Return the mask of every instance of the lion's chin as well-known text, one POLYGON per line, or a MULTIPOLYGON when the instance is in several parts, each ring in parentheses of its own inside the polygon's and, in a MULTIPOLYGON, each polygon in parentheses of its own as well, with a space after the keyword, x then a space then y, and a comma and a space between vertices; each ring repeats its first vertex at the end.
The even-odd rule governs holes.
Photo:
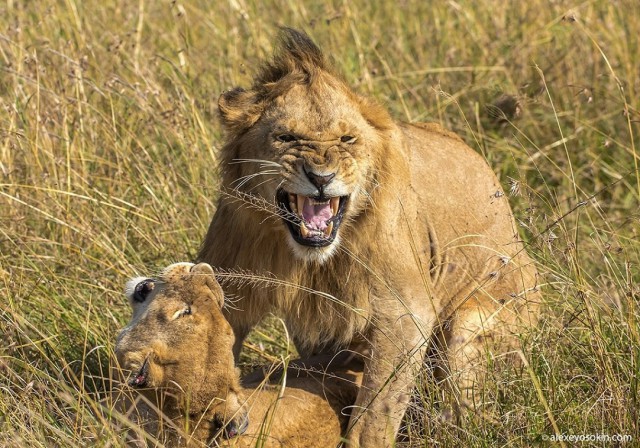
POLYGON ((309 262, 314 262, 319 264, 323 264, 328 261, 338 248, 340 241, 339 235, 336 235, 332 242, 328 245, 317 247, 308 246, 299 244, 293 237, 290 232, 287 232, 287 241, 289 246, 296 257, 301 260, 309 262))

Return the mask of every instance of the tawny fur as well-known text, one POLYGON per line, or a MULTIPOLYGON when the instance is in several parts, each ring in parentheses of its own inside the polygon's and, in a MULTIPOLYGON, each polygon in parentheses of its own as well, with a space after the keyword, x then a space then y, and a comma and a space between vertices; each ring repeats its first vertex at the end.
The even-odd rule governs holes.
MULTIPOLYGON (((137 389, 145 397, 127 405, 135 407, 123 410, 135 417, 146 432, 171 446, 201 446, 205 444, 220 446, 251 447, 262 440, 264 447, 329 447, 338 445, 348 414, 346 407, 353 404, 361 377, 356 364, 340 365, 332 370, 325 369, 307 373, 297 370, 288 374, 284 386, 256 383, 242 387, 232 352, 234 339, 232 330, 222 313, 223 295, 210 266, 206 264, 177 263, 168 267, 160 277, 151 281, 153 288, 145 297, 134 297, 135 287, 143 278, 134 279, 126 290, 134 311, 132 320, 120 334, 115 349, 117 358, 124 372, 130 372, 129 384, 142 374, 145 382, 137 389), (245 433, 225 440, 223 427, 237 429, 248 419, 245 433)), ((132 437, 131 444, 145 445, 145 441, 132 437)))
POLYGON ((282 317, 302 354, 324 352, 351 345, 365 348, 368 355, 363 384, 355 404, 365 412, 352 415, 348 437, 352 447, 391 446, 430 343, 438 343, 444 359, 439 372, 459 398, 472 401, 487 348, 498 351, 493 342, 517 343, 513 336, 534 323, 539 298, 536 268, 524 249, 509 205, 499 182, 483 158, 456 136, 435 124, 398 124, 377 104, 354 93, 330 68, 320 51, 305 34, 285 29, 279 51, 259 72, 251 89, 236 89, 220 96, 219 109, 228 138, 219 155, 223 175, 218 206, 198 257, 221 271, 219 278, 237 300, 227 314, 236 336, 236 353, 246 335, 268 312, 282 317), (319 193, 304 172, 336 175, 324 190, 329 196, 348 195, 347 207, 335 241, 326 247, 307 247, 295 242, 274 204, 279 189, 308 197, 319 193), (233 272, 246 279, 251 272, 255 280, 238 281, 233 272), (261 279, 262 288, 253 287, 261 279))

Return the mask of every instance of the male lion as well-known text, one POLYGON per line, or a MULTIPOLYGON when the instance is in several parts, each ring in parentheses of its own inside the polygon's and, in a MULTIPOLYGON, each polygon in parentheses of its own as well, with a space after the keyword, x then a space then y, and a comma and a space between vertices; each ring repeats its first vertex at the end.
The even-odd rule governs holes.
MULTIPOLYGON (((171 446, 181 445, 201 446, 194 441, 234 447, 323 448, 337 445, 341 438, 341 420, 346 423, 343 408, 353 404, 361 377, 361 365, 351 362, 335 368, 312 372, 290 371, 283 386, 257 383, 241 386, 239 373, 234 364, 233 346, 234 340, 233 331, 222 313, 223 293, 209 264, 176 263, 168 266, 158 278, 136 278, 127 283, 126 293, 133 309, 133 318, 118 336, 115 351, 120 366, 131 373, 127 383, 147 397, 125 412, 133 414, 148 434, 171 446), (225 442, 215 436, 223 432, 229 440, 225 442)), ((144 445, 144 441, 132 441, 144 445)))
POLYGON ((261 288, 237 282, 226 282, 227 292, 237 297, 236 309, 228 309, 228 318, 235 332, 237 352, 249 330, 270 311, 282 317, 303 356, 348 347, 366 347, 366 362, 363 385, 358 395, 347 436, 351 446, 375 447, 392 445, 431 340, 446 354, 448 375, 463 398, 473 399, 473 387, 487 343, 531 323, 538 299, 535 266, 524 250, 507 200, 497 179, 483 158, 456 137, 435 124, 397 124, 380 105, 353 92, 333 71, 316 45, 304 33, 284 28, 279 52, 261 68, 250 89, 237 88, 220 95, 219 109, 227 140, 220 153, 222 193, 198 258, 225 272, 252 273, 268 285, 261 288))

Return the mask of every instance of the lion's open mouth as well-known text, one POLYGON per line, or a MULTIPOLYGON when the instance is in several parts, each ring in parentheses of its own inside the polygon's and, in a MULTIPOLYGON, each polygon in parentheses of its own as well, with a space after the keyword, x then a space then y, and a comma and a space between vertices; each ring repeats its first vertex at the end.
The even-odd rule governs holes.
POLYGON ((143 364, 137 373, 133 375, 129 382, 129 386, 136 388, 143 388, 147 386, 148 379, 150 367, 148 358, 146 358, 143 364))
POLYGON ((277 197, 280 209, 283 210, 282 216, 295 241, 303 245, 315 247, 328 246, 334 241, 343 217, 345 207, 348 200, 348 196, 327 198, 327 197, 316 198, 290 193, 279 189, 277 197))

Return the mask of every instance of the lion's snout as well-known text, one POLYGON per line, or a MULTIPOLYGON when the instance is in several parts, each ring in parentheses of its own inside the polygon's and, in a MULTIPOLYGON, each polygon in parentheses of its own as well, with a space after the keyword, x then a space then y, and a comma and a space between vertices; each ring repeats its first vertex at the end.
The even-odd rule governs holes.
POLYGON ((138 388, 164 387, 171 379, 167 372, 163 362, 154 351, 144 351, 124 354, 120 364, 124 377, 123 381, 131 387, 138 388))
POLYGON ((319 196, 323 196, 322 192, 325 186, 329 184, 335 177, 336 173, 335 172, 331 172, 327 174, 321 174, 316 170, 312 170, 305 167, 304 172, 309 180, 320 192, 319 196))

